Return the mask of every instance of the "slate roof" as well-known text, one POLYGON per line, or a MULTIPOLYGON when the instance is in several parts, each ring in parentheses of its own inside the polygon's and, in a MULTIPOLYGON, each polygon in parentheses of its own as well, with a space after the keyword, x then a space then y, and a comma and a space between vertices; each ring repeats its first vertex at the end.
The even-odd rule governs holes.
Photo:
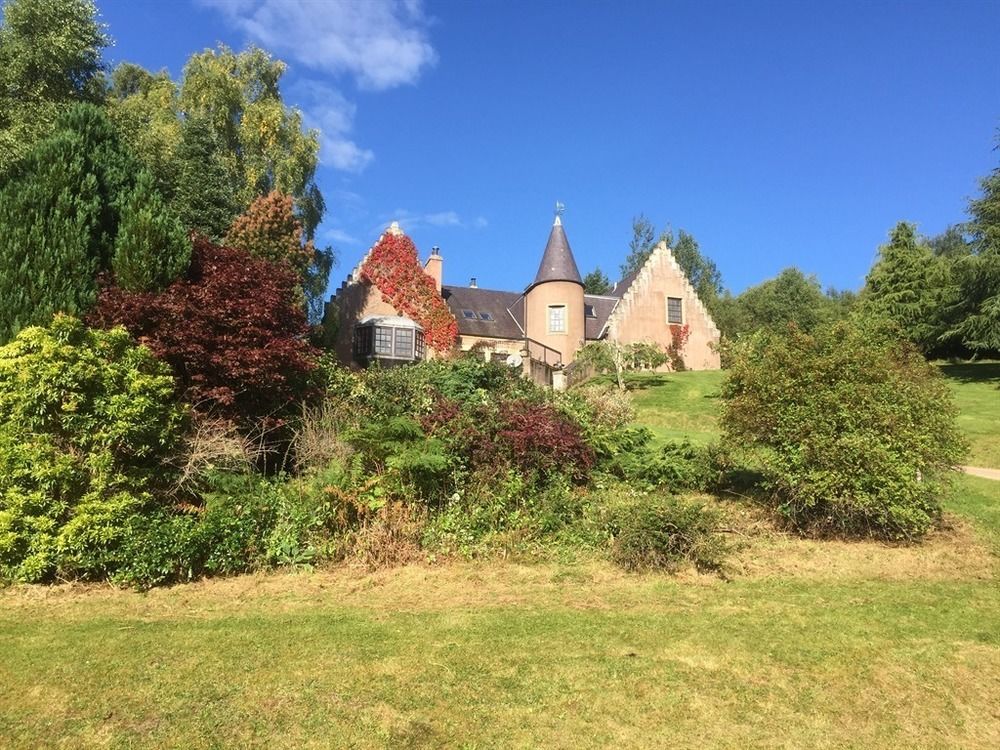
POLYGON ((511 308, 523 308, 522 293, 468 287, 456 287, 444 286, 442 290, 442 296, 448 305, 451 312, 458 322, 459 334, 464 335, 510 339, 524 339, 524 334, 520 326, 511 313, 511 308), (466 311, 472 312, 476 316, 472 318, 467 316, 466 311), (484 321, 483 313, 492 320, 484 321))
MULTIPOLYGON (((524 316, 524 294, 514 292, 467 287, 447 287, 442 287, 442 296, 458 323, 459 333, 463 335, 502 339, 523 339, 525 335, 523 330, 524 316), (484 313, 492 320, 483 320, 484 313), (475 315, 470 318, 465 311, 475 315)), ((598 340, 609 317, 618 302, 618 298, 609 296, 584 295, 584 304, 592 310, 593 316, 585 316, 585 339, 598 340)))
POLYGON ((584 295, 584 304, 593 308, 594 317, 585 316, 585 340, 598 340, 611 313, 618 303, 619 299, 607 296, 584 295))
POLYGON ((624 296, 628 289, 637 277, 641 269, 641 266, 616 283, 609 295, 620 299, 624 296))
POLYGON ((582 280, 561 222, 557 216, 552 228, 535 278, 529 289, 537 284, 550 281, 571 281, 582 285, 582 280))

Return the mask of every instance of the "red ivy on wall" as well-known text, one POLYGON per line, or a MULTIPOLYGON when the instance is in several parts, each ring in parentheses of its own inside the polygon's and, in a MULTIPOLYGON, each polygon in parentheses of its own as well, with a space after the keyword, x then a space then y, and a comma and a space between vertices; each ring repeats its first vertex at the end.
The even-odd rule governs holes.
POLYGON ((690 336, 690 326, 687 324, 682 325, 676 324, 670 324, 669 328, 671 335, 671 342, 667 347, 667 352, 670 359, 673 370, 680 371, 686 369, 683 357, 683 353, 690 336))
POLYGON ((452 348, 458 336, 458 324, 437 289, 434 280, 425 273, 419 262, 416 247, 410 238, 405 235, 386 232, 372 250, 361 269, 361 277, 378 288, 386 300, 401 314, 413 319, 423 327, 426 344, 440 352, 445 352, 452 348))

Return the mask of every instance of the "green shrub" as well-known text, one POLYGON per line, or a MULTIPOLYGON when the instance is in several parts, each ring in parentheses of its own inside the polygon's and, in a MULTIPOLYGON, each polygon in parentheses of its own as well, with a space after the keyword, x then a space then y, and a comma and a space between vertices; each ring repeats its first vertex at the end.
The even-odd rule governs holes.
POLYGON ((955 423, 956 410, 940 374, 912 346, 879 324, 847 321, 819 327, 812 335, 791 328, 783 333, 761 332, 737 347, 729 376, 723 387, 723 450, 742 457, 749 469, 760 472, 763 489, 780 514, 799 529, 813 532, 898 539, 914 538, 930 530, 941 514, 940 500, 952 469, 963 457, 964 445, 955 423))
POLYGON ((0 578, 30 581, 46 580, 58 573, 67 577, 102 578, 121 565, 131 517, 154 504, 154 493, 172 479, 169 461, 182 433, 185 415, 173 401, 173 382, 167 369, 143 348, 134 346, 125 330, 91 331, 73 317, 57 316, 48 328, 28 327, 0 351, 0 578))
POLYGON ((439 440, 425 436, 419 424, 409 417, 395 417, 385 421, 372 423, 346 434, 347 443, 356 450, 366 473, 380 475, 386 479, 385 487, 400 499, 407 500, 415 499, 430 501, 440 498, 448 489, 452 460, 445 452, 444 444, 439 440))
POLYGON ((585 493, 573 486, 567 477, 558 477, 543 483, 512 468, 491 471, 484 468, 469 476, 447 505, 431 518, 424 541, 427 547, 437 551, 473 556, 500 550, 504 552, 520 551, 543 542, 546 537, 562 531, 575 524, 584 515, 585 493))
POLYGON ((720 514, 715 510, 693 500, 672 496, 655 495, 635 500, 613 510, 609 525, 612 559, 623 568, 630 571, 642 571, 660 569, 673 571, 689 563, 702 571, 720 571, 728 548, 719 533, 720 514))

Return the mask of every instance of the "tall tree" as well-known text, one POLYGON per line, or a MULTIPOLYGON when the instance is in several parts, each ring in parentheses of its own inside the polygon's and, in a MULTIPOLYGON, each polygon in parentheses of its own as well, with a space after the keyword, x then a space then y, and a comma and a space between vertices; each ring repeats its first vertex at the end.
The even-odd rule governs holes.
POLYGON ((629 245, 629 253, 620 267, 621 276, 623 279, 641 269, 657 244, 663 240, 669 247, 673 242, 672 231, 668 227, 657 237, 655 227, 644 214, 633 217, 632 224, 633 235, 629 245))
POLYGON ((176 206, 187 226, 217 240, 224 236, 232 219, 258 198, 276 190, 293 197, 306 239, 313 239, 326 205, 314 180, 319 146, 317 131, 304 129, 301 112, 284 104, 279 84, 287 66, 256 47, 238 53, 222 46, 190 56, 179 83, 173 81, 164 73, 153 74, 133 64, 122 64, 112 75, 109 108, 124 137, 155 176, 158 187, 176 206))
POLYGON ((715 320, 721 331, 728 338, 735 338, 759 329, 781 330, 793 323, 801 330, 809 332, 830 317, 830 305, 815 277, 808 277, 795 267, 783 270, 778 276, 746 290, 736 298, 728 293, 719 298, 715 320))
POLYGON ((861 302, 861 314, 881 317, 893 323, 904 336, 927 353, 933 349, 943 329, 943 302, 942 298, 944 262, 935 257, 930 247, 919 239, 913 224, 900 221, 890 234, 890 241, 880 248, 878 258, 867 276, 861 302))
POLYGON ((103 97, 102 50, 111 42, 98 18, 93 0, 8 0, 3 7, 3 22, 0 26, 0 174, 8 171, 15 162, 24 156, 33 144, 50 133, 59 114, 75 101, 98 101, 103 97))
POLYGON ((713 314, 717 299, 722 290, 722 276, 714 261, 702 254, 698 242, 691 234, 681 229, 672 251, 675 259, 686 275, 702 302, 713 314))
POLYGON ((163 209, 154 191, 136 189, 143 170, 120 143, 116 131, 101 108, 91 104, 77 104, 58 117, 53 134, 34 145, 0 188, 0 341, 5 341, 26 325, 46 323, 54 312, 84 313, 96 298, 95 274, 111 269, 122 224, 130 227, 119 248, 122 261, 141 252, 148 258, 180 250, 160 244, 162 235, 141 228, 145 202, 155 225, 163 221, 163 209), (123 220, 123 211, 139 213, 123 220), (142 240, 157 244, 141 249, 142 240))
POLYGON ((294 197, 308 238, 312 238, 318 221, 316 201, 319 194, 314 182, 319 146, 317 131, 304 129, 301 112, 285 105, 280 92, 279 84, 287 65, 254 46, 238 53, 221 44, 218 49, 195 54, 186 63, 179 91, 179 108, 185 115, 204 118, 221 146, 224 163, 229 172, 239 205, 246 208, 257 197, 278 190, 294 197))
POLYGON ((960 340, 969 349, 979 352, 1000 352, 1000 166, 981 180, 981 196, 971 201, 969 207, 970 220, 965 227, 971 238, 972 253, 956 260, 954 268, 957 292, 953 313, 955 322, 947 333, 947 337, 960 340))
POLYGON ((612 284, 604 272, 598 267, 583 277, 584 290, 586 294, 599 295, 608 295, 612 290, 612 284))
POLYGON ((181 146, 183 125, 178 105, 179 89, 165 70, 154 74, 135 64, 121 63, 111 74, 107 103, 108 113, 121 135, 122 139, 152 174, 157 188, 168 201, 172 200, 177 187, 181 163, 178 154, 181 146))
POLYGON ((241 209, 230 171, 226 166, 227 156, 223 146, 205 117, 194 116, 185 120, 182 129, 182 138, 177 150, 176 173, 172 205, 186 229, 195 231, 215 241, 222 238, 241 209))

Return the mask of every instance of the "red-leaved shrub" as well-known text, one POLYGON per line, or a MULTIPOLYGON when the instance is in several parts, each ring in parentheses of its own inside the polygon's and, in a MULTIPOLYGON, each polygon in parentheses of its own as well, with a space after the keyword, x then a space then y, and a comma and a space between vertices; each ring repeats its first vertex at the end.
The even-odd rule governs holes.
POLYGON ((525 471, 538 470, 544 474, 564 473, 578 480, 585 480, 594 461, 593 451, 586 443, 579 427, 549 404, 532 402, 527 400, 514 400, 502 404, 499 413, 499 428, 494 441, 505 450, 511 463, 525 471))
POLYGON ((157 293, 131 293, 114 286, 104 286, 88 323, 100 327, 122 326, 174 370, 182 396, 198 409, 234 418, 251 419, 276 415, 304 390, 318 353, 306 340, 308 329, 305 316, 298 302, 298 278, 287 266, 251 256, 247 251, 215 245, 196 236, 191 265, 185 277, 157 293))
POLYGON ((534 474, 542 478, 562 473, 578 481, 585 481, 594 462, 594 453, 585 441, 578 425, 551 405, 523 399, 515 399, 503 402, 498 406, 487 404, 472 405, 465 411, 458 402, 439 397, 420 421, 425 432, 444 441, 452 451, 463 458, 471 470, 515 468, 527 475, 534 474))

